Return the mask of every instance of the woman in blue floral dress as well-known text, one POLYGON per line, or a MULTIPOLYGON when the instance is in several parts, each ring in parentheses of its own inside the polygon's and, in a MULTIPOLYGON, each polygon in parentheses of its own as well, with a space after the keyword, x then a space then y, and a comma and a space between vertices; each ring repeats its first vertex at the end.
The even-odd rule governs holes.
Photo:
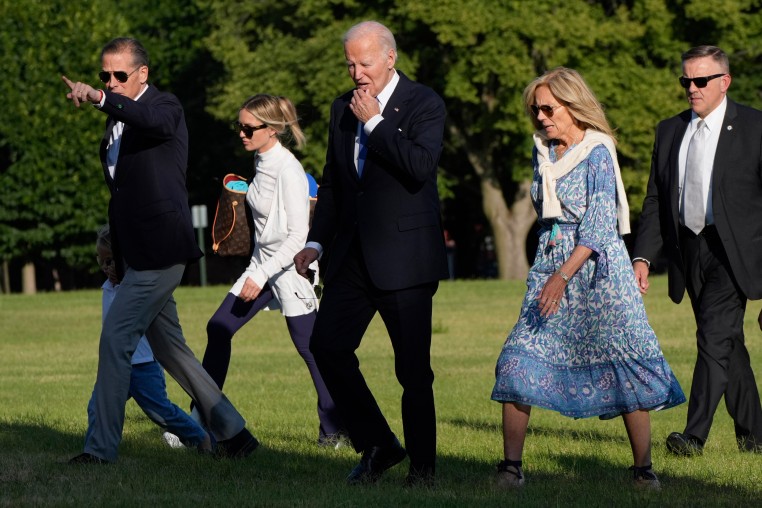
POLYGON ((524 485, 521 459, 531 407, 536 405, 575 418, 596 416, 606 419, 622 415, 633 452, 635 484, 658 490, 659 482, 651 467, 649 411, 669 408, 685 401, 685 397, 661 351, 658 341, 648 322, 622 235, 629 233, 629 212, 617 162, 614 137, 599 102, 579 74, 571 69, 557 68, 534 80, 524 92, 525 107, 536 128, 532 199, 539 216, 540 232, 536 257, 528 275, 527 290, 518 321, 506 341, 498 359, 492 399, 503 404, 504 461, 497 465, 500 485, 510 487, 524 485))

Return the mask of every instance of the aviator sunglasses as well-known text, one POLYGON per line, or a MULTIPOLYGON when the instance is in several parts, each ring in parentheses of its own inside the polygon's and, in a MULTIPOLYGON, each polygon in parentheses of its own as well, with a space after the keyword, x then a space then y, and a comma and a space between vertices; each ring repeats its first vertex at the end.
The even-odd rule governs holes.
POLYGON ((682 76, 679 79, 680 84, 683 88, 688 89, 693 81, 697 88, 705 88, 708 84, 708 82, 716 78, 726 75, 726 73, 721 73, 708 76, 701 77, 689 78, 682 76))
POLYGON ((263 124, 256 126, 251 126, 245 125, 237 121, 233 121, 231 125, 234 132, 243 132, 246 138, 251 138, 256 131, 267 128, 267 124, 263 124))
POLYGON ((99 76, 100 80, 105 84, 110 83, 112 73, 115 79, 120 83, 125 83, 132 74, 138 70, 142 66, 139 66, 129 73, 122 71, 115 71, 111 72, 107 71, 100 71, 99 76))
POLYGON ((543 105, 531 105, 530 107, 532 112, 535 117, 541 112, 547 117, 550 118, 553 116, 555 109, 562 107, 561 105, 557 106, 543 105))

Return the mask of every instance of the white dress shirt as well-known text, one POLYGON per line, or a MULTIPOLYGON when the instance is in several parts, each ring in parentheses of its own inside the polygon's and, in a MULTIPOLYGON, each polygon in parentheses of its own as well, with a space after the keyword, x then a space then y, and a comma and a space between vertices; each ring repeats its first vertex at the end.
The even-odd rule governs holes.
MULTIPOLYGON (((701 162, 701 170, 703 174, 702 198, 705 204, 706 218, 706 225, 713 224, 712 193, 711 187, 713 167, 717 146, 725 115, 728 100, 725 97, 719 106, 703 119, 708 130, 704 148, 704 156, 701 162)), ((683 195, 688 149, 691 139, 697 128, 700 119, 694 111, 692 117, 681 143, 679 154, 679 175, 678 179, 679 183, 680 221, 684 225, 683 195)))

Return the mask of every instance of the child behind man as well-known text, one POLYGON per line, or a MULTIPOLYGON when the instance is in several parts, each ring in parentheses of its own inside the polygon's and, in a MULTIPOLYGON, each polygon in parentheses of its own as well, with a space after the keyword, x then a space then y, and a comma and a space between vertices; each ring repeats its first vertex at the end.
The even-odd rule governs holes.
MULTIPOLYGON (((182 410, 168 399, 163 368, 155 359, 147 339, 143 335, 132 357, 132 369, 130 381, 129 394, 150 419, 165 430, 164 439, 172 447, 195 447, 201 452, 212 452, 211 438, 204 429, 182 410)), ((98 231, 96 244, 97 260, 107 279, 103 284, 102 315, 105 319, 119 286, 111 246, 110 226, 104 225, 98 231)), ((89 428, 93 428, 94 408, 94 393, 88 405, 89 428)))

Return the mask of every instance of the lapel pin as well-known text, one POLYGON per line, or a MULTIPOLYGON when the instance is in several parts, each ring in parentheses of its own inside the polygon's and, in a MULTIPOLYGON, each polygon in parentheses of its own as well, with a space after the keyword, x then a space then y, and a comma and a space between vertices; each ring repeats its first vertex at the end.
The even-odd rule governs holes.
POLYGON ((732 131, 733 130, 733 126, 732 125, 728 125, 726 129, 729 131, 732 131))
POLYGON ((399 108, 397 107, 395 107, 394 110, 395 112, 399 112, 399 108))

